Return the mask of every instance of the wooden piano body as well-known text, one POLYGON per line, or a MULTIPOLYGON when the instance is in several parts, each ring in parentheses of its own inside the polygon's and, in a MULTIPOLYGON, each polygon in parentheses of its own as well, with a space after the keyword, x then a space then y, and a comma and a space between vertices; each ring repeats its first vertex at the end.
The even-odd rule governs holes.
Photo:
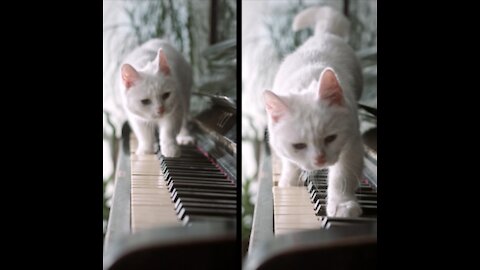
MULTIPOLYGON (((360 219, 347 219, 327 217, 325 212, 315 202, 315 197, 322 191, 312 194, 311 174, 306 174, 305 181, 305 186, 282 189, 276 186, 281 164, 265 143, 262 165, 259 177, 259 187, 252 228, 248 255, 244 262, 244 269, 250 270, 265 269, 307 269, 307 267, 317 266, 321 269, 376 269, 377 245, 376 199, 377 185, 376 158, 376 128, 364 133, 364 140, 366 153, 365 158, 364 176, 368 183, 363 183, 357 192, 357 196, 364 196, 361 203, 364 213, 360 219)), ((323 172, 314 172, 313 176, 317 177, 323 172)))
POLYGON ((235 104, 225 97, 205 96, 206 108, 194 116, 191 122, 192 133, 197 139, 197 146, 186 146, 182 148, 182 158, 170 159, 157 155, 138 156, 134 154, 137 142, 127 122, 122 129, 122 139, 119 151, 115 181, 115 186, 106 237, 104 243, 104 269, 168 269, 172 268, 219 269, 231 268, 238 264, 236 237, 236 136, 236 113, 235 104))

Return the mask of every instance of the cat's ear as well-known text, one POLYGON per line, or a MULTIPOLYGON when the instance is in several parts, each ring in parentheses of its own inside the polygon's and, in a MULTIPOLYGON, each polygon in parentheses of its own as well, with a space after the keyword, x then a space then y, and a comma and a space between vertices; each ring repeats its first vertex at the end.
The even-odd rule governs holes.
POLYGON ((288 113, 289 109, 285 102, 280 99, 277 95, 272 92, 268 90, 265 90, 264 94, 264 100, 267 113, 274 123, 278 122, 281 117, 288 113))
POLYGON ((321 100, 327 101, 331 105, 343 105, 343 91, 341 88, 336 75, 333 69, 327 67, 323 71, 320 76, 319 83, 319 88, 317 98, 321 100))
POLYGON ((165 53, 161 47, 158 51, 157 58, 158 63, 159 67, 159 71, 165 75, 170 75, 170 69, 165 53))
POLYGON ((140 79, 140 75, 139 74, 135 69, 135 68, 128 64, 124 64, 121 68, 121 73, 122 81, 124 85, 127 89, 128 90, 136 81, 140 79))

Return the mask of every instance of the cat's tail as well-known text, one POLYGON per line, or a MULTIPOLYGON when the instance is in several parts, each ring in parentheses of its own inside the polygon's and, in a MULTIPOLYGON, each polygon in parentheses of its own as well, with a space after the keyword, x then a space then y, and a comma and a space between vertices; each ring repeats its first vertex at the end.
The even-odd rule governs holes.
POLYGON ((292 25, 293 31, 297 31, 311 26, 314 30, 314 35, 316 35, 327 32, 338 36, 346 38, 349 34, 350 24, 349 20, 340 12, 330 7, 327 6, 317 7, 311 7, 304 10, 297 14, 294 19, 292 25))

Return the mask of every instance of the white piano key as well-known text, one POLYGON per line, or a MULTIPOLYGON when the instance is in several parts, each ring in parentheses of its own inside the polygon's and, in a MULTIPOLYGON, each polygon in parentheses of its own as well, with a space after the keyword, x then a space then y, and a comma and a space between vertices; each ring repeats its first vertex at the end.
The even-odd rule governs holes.
POLYGON ((278 235, 306 230, 318 229, 321 228, 321 219, 315 215, 314 209, 314 205, 311 203, 310 196, 305 186, 283 187, 278 187, 278 180, 281 170, 280 160, 274 155, 272 155, 272 176, 274 184, 272 189, 274 204, 274 229, 275 235, 278 235))
MULTIPOLYGON (((178 226, 182 226, 176 214, 174 205, 172 201, 165 182, 159 160, 156 155, 139 155, 131 154, 131 219, 132 233, 152 228, 178 226)), ((135 152, 138 144, 132 132, 130 144, 132 153, 135 152)))

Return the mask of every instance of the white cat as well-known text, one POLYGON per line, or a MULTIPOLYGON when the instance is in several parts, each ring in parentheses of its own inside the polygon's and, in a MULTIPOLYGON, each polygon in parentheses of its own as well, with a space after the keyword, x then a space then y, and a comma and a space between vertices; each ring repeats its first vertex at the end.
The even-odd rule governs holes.
POLYGON ((120 87, 123 104, 130 124, 138 140, 137 155, 150 154, 154 153, 156 140, 155 135, 155 129, 159 128, 159 138, 161 154, 167 157, 178 157, 182 154, 178 145, 194 143, 193 137, 189 135, 187 127, 187 116, 189 111, 190 91, 192 84, 192 71, 190 66, 179 52, 166 41, 159 39, 152 39, 132 51, 126 58, 120 72, 120 87))
POLYGON ((361 215, 362 211, 354 195, 363 170, 363 146, 359 129, 359 122, 356 103, 362 92, 362 76, 360 63, 346 41, 349 30, 349 21, 340 13, 329 7, 313 7, 303 11, 296 16, 293 23, 293 29, 297 30, 311 26, 315 29, 314 34, 294 52, 285 58, 279 69, 275 79, 272 91, 265 91, 264 97, 268 120, 271 147, 282 160, 282 170, 279 182, 280 187, 292 186, 302 184, 299 177, 301 170, 311 171, 329 167, 327 199, 327 216, 352 217, 361 215))

